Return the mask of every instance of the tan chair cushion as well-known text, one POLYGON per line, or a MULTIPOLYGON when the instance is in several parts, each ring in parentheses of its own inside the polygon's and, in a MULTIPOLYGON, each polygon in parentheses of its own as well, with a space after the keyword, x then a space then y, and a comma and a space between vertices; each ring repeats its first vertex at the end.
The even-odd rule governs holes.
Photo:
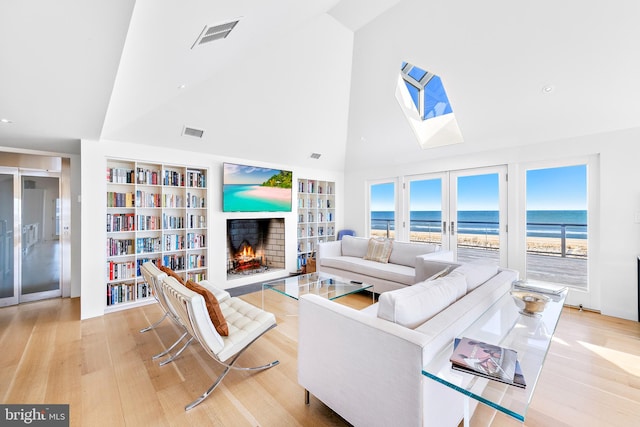
POLYGON ((174 277, 180 284, 185 285, 184 279, 175 272, 170 268, 165 266, 160 266, 159 269, 166 274, 168 275, 166 276, 174 277))
POLYGON ((214 294, 207 289, 193 281, 189 280, 184 285, 189 289, 203 296, 211 320, 217 332, 223 336, 229 336, 229 331, 228 326, 217 299, 214 294))

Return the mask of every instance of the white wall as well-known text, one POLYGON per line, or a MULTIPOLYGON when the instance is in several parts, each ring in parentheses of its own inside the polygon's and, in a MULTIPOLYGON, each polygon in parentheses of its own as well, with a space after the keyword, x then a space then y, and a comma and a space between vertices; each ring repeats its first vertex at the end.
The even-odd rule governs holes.
MULTIPOLYGON (((637 321, 637 285, 636 258, 640 253, 640 225, 636 220, 636 213, 640 214, 640 169, 637 164, 640 157, 640 129, 628 130, 519 147, 440 158, 427 162, 412 163, 409 158, 405 164, 391 164, 384 168, 345 172, 345 210, 344 225, 357 231, 362 236, 367 225, 366 199, 367 195, 367 181, 391 177, 504 164, 509 165, 509 221, 510 227, 519 220, 517 213, 522 202, 518 174, 528 162, 572 159, 593 155, 599 158, 599 187, 594 190, 600 194, 596 206, 599 222, 590 226, 590 258, 596 262, 595 268, 590 271, 591 287, 596 293, 588 297, 588 303, 584 306, 599 309, 604 314, 637 321)), ((522 271, 521 256, 515 252, 516 241, 509 236, 509 266, 522 271)))
POLYGON ((81 157, 78 155, 69 155, 70 161, 70 174, 71 183, 70 190, 71 194, 70 201, 70 217, 69 224, 71 236, 71 245, 70 249, 71 259, 71 282, 70 297, 81 297, 81 291, 81 230, 81 190, 82 186, 81 181, 81 157))
MULTIPOLYGON (((123 86, 124 81, 133 76, 147 76, 159 67, 147 56, 148 44, 145 37, 128 37, 126 55, 131 43, 138 45, 135 62, 125 61, 119 73, 108 115, 117 120, 108 120, 101 138, 122 141, 132 141, 158 146, 173 147, 184 125, 205 130, 202 139, 184 138, 180 141, 180 149, 240 158, 251 158, 274 163, 281 162, 314 168, 321 163, 323 169, 343 170, 345 152, 344 147, 348 118, 353 34, 328 15, 321 15, 304 22, 298 22, 299 27, 265 43, 260 34, 254 34, 253 49, 241 50, 243 55, 232 62, 218 61, 219 70, 210 70, 202 75, 203 80, 191 80, 180 74, 181 81, 169 87, 163 81, 160 92, 170 93, 170 98, 136 111, 139 107, 160 95, 155 86, 139 85, 132 81, 123 86), (309 158, 312 152, 322 153, 320 161, 309 158), (184 89, 176 91, 178 83, 188 83, 184 89), (140 93, 142 101, 130 99, 140 93)), ((208 49, 191 51, 197 58, 209 51, 215 57, 216 49, 224 48, 224 43, 208 49)), ((208 70, 206 66, 197 73, 208 70)))
MULTIPOLYGON (((278 164, 268 164, 235 158, 225 158, 180 150, 154 148, 144 145, 107 141, 96 141, 82 140, 82 206, 81 211, 82 233, 81 249, 82 257, 81 280, 81 319, 103 315, 106 304, 104 273, 106 258, 105 244, 106 236, 105 220, 106 216, 106 183, 105 174, 107 158, 120 158, 150 162, 183 165, 191 165, 209 169, 208 186, 208 236, 209 280, 215 284, 224 288, 236 287, 250 283, 272 279, 282 276, 283 271, 263 274, 257 279, 250 277, 231 280, 227 280, 226 269, 226 218, 256 218, 279 217, 285 218, 286 235, 286 271, 295 271, 297 267, 297 233, 296 229, 297 211, 282 213, 222 213, 222 165, 224 161, 292 170, 294 182, 299 178, 315 178, 321 180, 336 181, 336 229, 342 228, 343 208, 343 174, 339 172, 296 167, 292 165, 278 164)), ((293 193, 293 207, 297 206, 295 187, 293 193)))

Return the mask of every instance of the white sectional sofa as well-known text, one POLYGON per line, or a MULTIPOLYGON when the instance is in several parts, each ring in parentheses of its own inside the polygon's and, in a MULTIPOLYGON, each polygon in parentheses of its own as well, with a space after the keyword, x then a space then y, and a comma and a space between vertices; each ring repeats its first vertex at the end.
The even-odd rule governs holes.
MULTIPOLYGON (((463 395, 423 376, 420 372, 426 363, 465 329, 509 289, 519 274, 514 270, 466 264, 455 269, 445 277, 382 294, 379 302, 361 311, 343 305, 314 295, 304 295, 299 302, 298 382, 302 386, 354 426, 457 426, 463 415, 463 395), (468 288, 467 293, 461 292, 461 278, 468 288)), ((430 268, 439 269, 444 263, 436 263, 430 268)))
POLYGON ((424 269, 422 265, 423 260, 434 260, 453 261, 453 255, 452 251, 442 251, 438 245, 423 243, 413 243, 393 241, 391 252, 387 263, 379 262, 365 259, 369 242, 368 238, 349 236, 344 236, 342 240, 322 243, 318 247, 318 257, 316 265, 317 270, 345 278, 373 285, 372 292, 381 293, 396 289, 400 289, 425 280, 430 277, 430 269, 424 269))

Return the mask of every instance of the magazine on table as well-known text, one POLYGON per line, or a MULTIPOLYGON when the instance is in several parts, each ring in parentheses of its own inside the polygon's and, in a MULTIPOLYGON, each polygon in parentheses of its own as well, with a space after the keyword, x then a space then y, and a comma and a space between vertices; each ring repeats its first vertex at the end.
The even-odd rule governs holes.
POLYGON ((522 388, 526 388, 526 383, 519 363, 517 359, 517 351, 464 337, 462 338, 456 338, 454 342, 454 350, 450 359, 453 369, 495 380, 522 388))
POLYGON ((537 292, 545 294, 559 295, 567 289, 567 286, 562 285, 558 285, 537 283, 529 283, 525 281, 516 281, 513 285, 515 289, 524 290, 537 292))

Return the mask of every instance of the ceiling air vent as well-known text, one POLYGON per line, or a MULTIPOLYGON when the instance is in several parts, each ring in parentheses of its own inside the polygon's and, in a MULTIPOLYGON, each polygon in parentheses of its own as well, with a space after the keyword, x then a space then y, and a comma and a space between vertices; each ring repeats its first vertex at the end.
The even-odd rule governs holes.
POLYGON ((185 126, 182 135, 185 136, 190 136, 200 138, 202 138, 204 131, 204 130, 197 129, 185 126))
POLYGON ((321 154, 319 153, 312 153, 310 157, 313 159, 319 159, 321 156, 321 154))
POLYGON ((238 19, 233 21, 229 22, 212 26, 205 26, 191 48, 192 49, 197 46, 210 42, 226 38, 229 34, 235 27, 239 21, 238 19))

